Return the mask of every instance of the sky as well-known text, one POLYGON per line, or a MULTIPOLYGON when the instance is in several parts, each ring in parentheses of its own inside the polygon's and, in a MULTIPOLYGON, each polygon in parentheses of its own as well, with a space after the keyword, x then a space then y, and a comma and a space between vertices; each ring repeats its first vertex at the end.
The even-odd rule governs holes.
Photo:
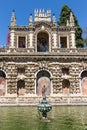
POLYGON ((28 24, 29 16, 31 13, 34 17, 34 9, 39 9, 37 10, 44 9, 46 11, 48 9, 50 9, 52 14, 55 14, 57 21, 59 20, 61 9, 65 4, 70 8, 71 8, 74 13, 74 14, 76 17, 80 26, 83 30, 87 27, 87 0, 0 0, 0 46, 2 46, 6 44, 7 40, 8 27, 10 24, 11 17, 12 13, 12 10, 15 10, 16 19, 17 23, 17 25, 21 25, 22 27, 22 25, 27 26, 28 24))

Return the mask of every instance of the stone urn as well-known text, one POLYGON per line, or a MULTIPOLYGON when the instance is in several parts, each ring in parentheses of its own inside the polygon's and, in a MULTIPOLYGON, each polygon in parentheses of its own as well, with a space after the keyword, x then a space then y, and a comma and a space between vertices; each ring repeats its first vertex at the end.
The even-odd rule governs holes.
POLYGON ((47 112, 51 111, 52 107, 53 106, 49 103, 48 102, 46 98, 46 93, 45 95, 46 90, 45 85, 42 89, 42 97, 43 97, 41 101, 40 102, 37 107, 38 107, 39 112, 43 113, 42 114, 42 119, 47 119, 47 112))

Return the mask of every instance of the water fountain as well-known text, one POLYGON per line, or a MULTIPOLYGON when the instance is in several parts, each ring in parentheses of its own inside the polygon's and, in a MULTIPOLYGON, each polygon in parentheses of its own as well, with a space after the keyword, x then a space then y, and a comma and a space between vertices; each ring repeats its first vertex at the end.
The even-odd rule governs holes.
POLYGON ((38 108, 39 112, 43 113, 42 114, 42 118, 41 119, 45 121, 48 121, 47 114, 47 112, 51 111, 52 107, 52 105, 48 103, 48 102, 46 98, 46 87, 45 85, 42 89, 42 96, 43 98, 38 105, 38 108))

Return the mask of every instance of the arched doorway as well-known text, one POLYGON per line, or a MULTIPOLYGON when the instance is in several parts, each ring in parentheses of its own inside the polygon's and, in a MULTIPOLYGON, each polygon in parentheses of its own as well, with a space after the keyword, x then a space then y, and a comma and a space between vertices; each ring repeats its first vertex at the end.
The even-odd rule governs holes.
POLYGON ((49 72, 45 70, 42 70, 37 73, 36 87, 36 94, 38 95, 42 95, 42 89, 45 85, 46 89, 46 95, 50 95, 51 91, 51 85, 50 76, 49 72))
POLYGON ((0 96, 5 95, 6 89, 6 75, 4 71, 0 70, 0 96))
POLYGON ((49 35, 45 32, 39 32, 37 36, 37 52, 48 52, 49 50, 49 35))
POLYGON ((23 80, 18 80, 17 83, 17 95, 20 95, 18 96, 23 95, 25 94, 25 81, 23 80))
POLYGON ((70 85, 70 81, 67 79, 63 79, 62 84, 62 88, 63 94, 69 94, 70 85))
POLYGON ((87 95, 87 70, 84 70, 81 74, 81 83, 82 93, 83 95, 87 95))

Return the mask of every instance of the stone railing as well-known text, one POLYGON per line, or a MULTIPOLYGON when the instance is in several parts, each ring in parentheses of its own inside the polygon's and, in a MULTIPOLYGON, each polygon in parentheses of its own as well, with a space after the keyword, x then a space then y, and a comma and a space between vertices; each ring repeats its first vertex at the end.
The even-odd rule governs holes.
POLYGON ((75 54, 80 55, 87 55, 87 49, 85 48, 69 48, 71 49, 65 48, 58 48, 54 50, 51 51, 53 52, 34 52, 33 48, 0 48, 0 56, 2 54, 6 55, 4 54, 11 54, 9 53, 13 54, 11 53, 16 54, 14 53, 19 54, 17 53, 25 54, 23 53, 27 54, 26 53, 37 55, 37 54, 44 55, 50 55, 55 54, 53 55, 61 54, 59 55, 65 54, 69 55, 67 54, 71 55, 69 54, 73 55, 77 55, 75 54))
POLYGON ((63 53, 70 54, 86 54, 87 56, 87 49, 85 48, 69 48, 71 49, 65 48, 58 48, 54 50, 53 50, 50 52, 35 52, 34 53, 33 48, 0 48, 0 54, 4 54, 2 53, 6 54, 9 53, 7 54, 11 53, 15 54, 13 53, 28 53, 39 54, 37 53, 41 54, 45 55, 43 54, 48 55, 49 55, 53 53, 56 54, 65 54, 63 53))

